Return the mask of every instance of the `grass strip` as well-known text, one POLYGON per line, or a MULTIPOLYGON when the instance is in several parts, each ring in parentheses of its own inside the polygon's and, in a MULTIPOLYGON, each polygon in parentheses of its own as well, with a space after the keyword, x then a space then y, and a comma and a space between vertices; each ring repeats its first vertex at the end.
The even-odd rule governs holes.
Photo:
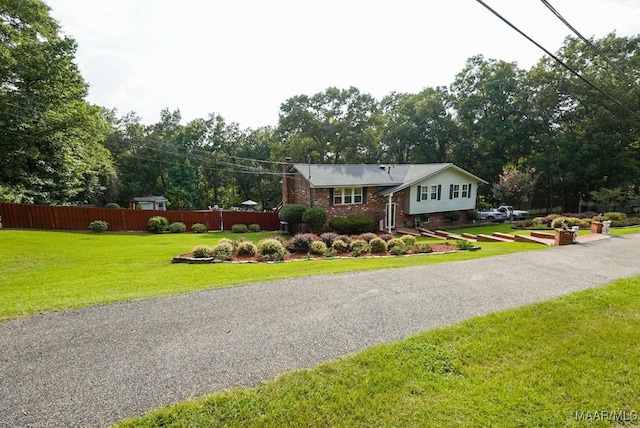
MULTIPOLYGON (((405 267, 471 259, 518 252, 545 249, 540 244, 518 244, 482 243, 482 251, 440 255, 363 259, 314 260, 273 264, 232 264, 194 265, 169 263, 173 256, 191 251, 198 244, 214 245, 220 238, 238 239, 241 235, 255 241, 272 234, 266 233, 234 234, 221 232, 201 234, 104 234, 69 232, 16 230, 1 229, 0 237, 0 321, 34 314, 150 297, 183 293, 212 288, 313 275, 405 267)), ((440 242, 424 238, 419 238, 419 242, 440 242)))
POLYGON ((363 426, 418 426, 422 427, 467 426, 511 427, 516 426, 605 426, 629 424, 637 425, 640 408, 640 379, 637 375, 640 359, 640 276, 546 302, 476 318, 457 325, 434 330, 390 344, 372 347, 360 353, 322 364, 312 369, 291 372, 253 388, 231 390, 157 410, 144 417, 121 422, 117 427, 198 427, 221 426, 237 427, 328 426, 344 427, 363 426))

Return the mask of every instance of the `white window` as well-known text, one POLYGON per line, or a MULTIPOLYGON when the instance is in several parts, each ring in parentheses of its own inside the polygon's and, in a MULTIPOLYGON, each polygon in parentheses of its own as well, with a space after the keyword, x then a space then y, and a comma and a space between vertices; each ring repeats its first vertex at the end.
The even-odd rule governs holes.
POLYGON ((438 186, 436 185, 432 185, 431 188, 430 195, 430 199, 434 200, 438 199, 438 186))
POLYGON ((363 201, 363 190, 360 186, 359 188, 335 188, 333 196, 333 205, 356 204, 361 204, 363 201))
POLYGON ((420 200, 426 200, 428 199, 428 195, 429 187, 427 186, 422 186, 421 189, 421 193, 420 200))
POLYGON ((462 187, 462 193, 461 197, 464 198, 468 198, 469 196, 469 191, 468 187, 470 187, 466 184, 463 184, 462 187))
POLYGON ((460 185, 458 184, 454 184, 453 187, 453 193, 452 197, 455 199, 460 197, 460 185))

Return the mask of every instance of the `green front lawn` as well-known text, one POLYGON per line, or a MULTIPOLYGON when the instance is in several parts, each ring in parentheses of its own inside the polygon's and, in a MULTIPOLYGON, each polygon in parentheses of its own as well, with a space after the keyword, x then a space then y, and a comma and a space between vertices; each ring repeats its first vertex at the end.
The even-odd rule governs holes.
POLYGON ((640 378, 637 374, 640 358, 640 276, 550 301, 469 320, 458 325, 437 329, 391 344, 375 346, 357 354, 322 364, 313 369, 290 372, 254 388, 232 390, 158 410, 142 418, 123 422, 119 427, 316 426, 509 427, 612 426, 639 423, 640 401, 640 378))
MULTIPOLYGON (((542 250, 547 247, 535 244, 510 244, 482 243, 482 251, 451 254, 369 259, 340 259, 271 264, 232 264, 194 265, 169 263, 173 256, 191 251, 198 244, 214 245, 221 237, 236 239, 242 235, 254 240, 270 235, 265 233, 243 235, 217 232, 202 234, 102 234, 52 231, 35 231, 0 229, 0 321, 32 314, 148 297, 180 293, 239 284, 313 275, 403 267, 469 259, 523 251, 542 250)), ((441 242, 420 237, 418 242, 441 242)))

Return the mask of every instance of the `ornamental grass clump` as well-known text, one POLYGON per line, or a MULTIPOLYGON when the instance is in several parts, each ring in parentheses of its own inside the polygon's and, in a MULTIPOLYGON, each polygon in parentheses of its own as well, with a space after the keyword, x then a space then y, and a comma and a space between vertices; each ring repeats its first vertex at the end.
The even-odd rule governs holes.
POLYGON ((403 236, 399 238, 405 243, 405 246, 409 247, 415 244, 416 242, 416 237, 412 235, 403 235, 403 236))
POLYGON ((352 255, 356 257, 363 255, 369 252, 370 248, 368 243, 365 240, 361 239, 353 239, 349 245, 349 249, 352 255))
POLYGON ((391 238, 387 243, 387 247, 389 252, 397 251, 394 249, 399 248, 405 250, 406 250, 406 245, 404 241, 400 238, 391 238))
POLYGON ((280 261, 284 260, 285 253, 286 251, 284 246, 279 240, 271 238, 260 240, 257 245, 259 254, 264 260, 271 261, 280 261))
POLYGON ((193 257, 198 258, 208 258, 213 257, 213 250, 210 246, 206 245, 200 245, 195 247, 192 251, 192 253, 193 257))
POLYGON ((427 243, 416 243, 411 247, 411 251, 416 254, 422 254, 429 253, 433 252, 433 249, 431 245, 427 243))
POLYGON ((373 253, 385 253, 387 250, 387 243, 382 239, 378 237, 374 238, 369 241, 370 251, 373 253))
POLYGON ((234 253, 234 246, 227 242, 219 242, 212 248, 213 255, 215 258, 224 261, 229 261, 233 259, 234 253))
POLYGON ((342 240, 338 239, 336 239, 333 243, 331 248, 338 254, 342 253, 346 253, 349 249, 349 244, 348 244, 342 240))

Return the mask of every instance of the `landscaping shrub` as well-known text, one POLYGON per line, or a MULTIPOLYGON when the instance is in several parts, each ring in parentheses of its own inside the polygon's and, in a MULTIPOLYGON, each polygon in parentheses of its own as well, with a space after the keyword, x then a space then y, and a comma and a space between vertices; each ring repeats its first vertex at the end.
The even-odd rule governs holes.
POLYGON ((551 222, 551 227, 558 228, 562 227, 563 222, 566 221, 567 227, 577 226, 583 229, 590 229, 590 221, 584 220, 574 217, 557 217, 551 222))
POLYGON ((461 219, 461 212, 459 211, 451 211, 445 213, 445 219, 450 222, 455 222, 461 219))
POLYGON ((411 249, 413 253, 420 254, 425 253, 429 253, 433 252, 433 249, 431 245, 427 243, 417 243, 412 246, 411 249))
POLYGON ((279 240, 271 238, 267 238, 260 241, 257 245, 259 254, 266 260, 275 261, 283 261, 285 253, 285 248, 279 240))
POLYGON ((222 243, 229 244, 233 247, 235 248, 235 245, 236 247, 238 241, 233 240, 228 238, 221 238, 218 242, 218 244, 222 243))
POLYGON ((406 250, 406 245, 404 241, 400 238, 391 238, 387 243, 387 247, 390 252, 394 251, 394 248, 399 247, 406 250))
POLYGON ((352 255, 357 257, 362 255, 368 253, 370 249, 369 245, 365 240, 359 239, 353 239, 349 245, 349 251, 350 249, 352 255))
POLYGON ((332 230, 339 234, 346 234, 350 233, 350 224, 349 220, 345 217, 335 217, 329 221, 329 225, 332 230))
POLYGON ((359 234, 371 229, 372 224, 372 220, 368 217, 360 215, 353 215, 346 217, 334 217, 329 223, 330 228, 339 234, 359 234))
POLYGON ((317 240, 312 242, 309 246, 309 252, 312 254, 325 255, 327 252, 327 245, 321 240, 317 240))
POLYGON ((152 216, 148 221, 147 225, 150 232, 157 233, 161 233, 165 231, 169 226, 169 222, 167 218, 162 216, 152 216))
POLYGON ((399 238, 404 242, 407 247, 414 245, 416 242, 416 237, 412 235, 403 235, 403 236, 399 238))
POLYGON ((346 253, 349 249, 349 244, 342 240, 338 239, 337 239, 333 242, 332 247, 332 249, 337 253, 346 253))
POLYGON ((378 238, 378 235, 374 233, 368 232, 367 232, 360 235, 360 239, 362 239, 369 243, 370 243, 370 241, 376 238, 378 238))
POLYGON ((204 258, 213 257, 213 252, 212 248, 206 245, 200 245, 195 247, 192 251, 193 256, 197 258, 204 258))
POLYGON ((467 250, 473 246, 472 242, 471 242, 467 240, 457 240, 454 242, 458 249, 463 250, 467 250))
POLYGON ((278 212, 278 216, 280 220, 288 223, 290 233, 294 234, 298 231, 298 227, 301 222, 302 224, 302 217, 306 209, 302 205, 294 204, 287 204, 282 207, 278 212))
POLYGON ((236 254, 242 256, 254 256, 258 253, 258 249, 256 245, 252 242, 247 240, 248 241, 238 241, 236 248, 236 254))
POLYGON ((378 237, 375 237, 369 241, 370 251, 373 253, 383 253, 387 251, 387 243, 382 239, 378 237))
POLYGON ((627 216, 625 213, 619 212, 607 212, 603 214, 604 220, 609 220, 612 222, 611 225, 613 227, 622 227, 627 226, 627 216))
POLYGON ((107 231, 109 226, 107 222, 103 220, 93 220, 89 225, 89 229, 95 232, 100 233, 107 231))
POLYGON ((386 242, 394 238, 394 235, 389 233, 383 233, 378 236, 386 242))
POLYGON ((338 240, 339 240, 347 244, 347 245, 351 243, 352 238, 346 235, 340 235, 335 239, 338 240))
POLYGON ((407 254, 408 250, 409 249, 405 246, 403 246, 397 245, 390 248, 389 249, 389 254, 397 256, 407 254))
POLYGON ((120 205, 118 203, 113 202, 105 204, 104 208, 115 209, 119 209, 120 207, 120 205))
POLYGON ((231 230, 234 233, 246 233, 248 232, 248 228, 246 224, 233 224, 231 230))
POLYGON ((289 240, 287 245, 287 249, 293 253, 304 254, 308 253, 311 243, 320 239, 317 235, 309 233, 299 233, 289 240))
POLYGON ((337 239, 339 235, 333 232, 326 232, 320 235, 320 239, 326 244, 328 248, 332 248, 333 242, 337 239))
POLYGON ((180 222, 173 222, 175 223, 171 223, 168 227, 169 232, 174 233, 184 233, 186 230, 186 226, 184 223, 180 222))
POLYGON ((212 248, 213 256, 217 259, 227 261, 232 260, 234 253, 234 245, 228 242, 219 242, 212 248))
POLYGON ((327 214, 322 208, 318 207, 313 207, 304 211, 302 217, 302 221, 308 228, 311 232, 316 233, 320 233, 323 227, 327 220, 327 214))
POLYGON ((253 223, 254 224, 250 224, 248 227, 249 232, 260 232, 261 230, 261 228, 259 224, 253 223))
POLYGON ((552 221, 562 216, 555 214, 549 214, 549 215, 542 217, 536 217, 533 219, 533 223, 534 227, 551 227, 552 221))
POLYGON ((203 233, 207 231, 207 229, 205 225, 201 223, 196 223, 191 226, 191 231, 194 233, 203 233))

